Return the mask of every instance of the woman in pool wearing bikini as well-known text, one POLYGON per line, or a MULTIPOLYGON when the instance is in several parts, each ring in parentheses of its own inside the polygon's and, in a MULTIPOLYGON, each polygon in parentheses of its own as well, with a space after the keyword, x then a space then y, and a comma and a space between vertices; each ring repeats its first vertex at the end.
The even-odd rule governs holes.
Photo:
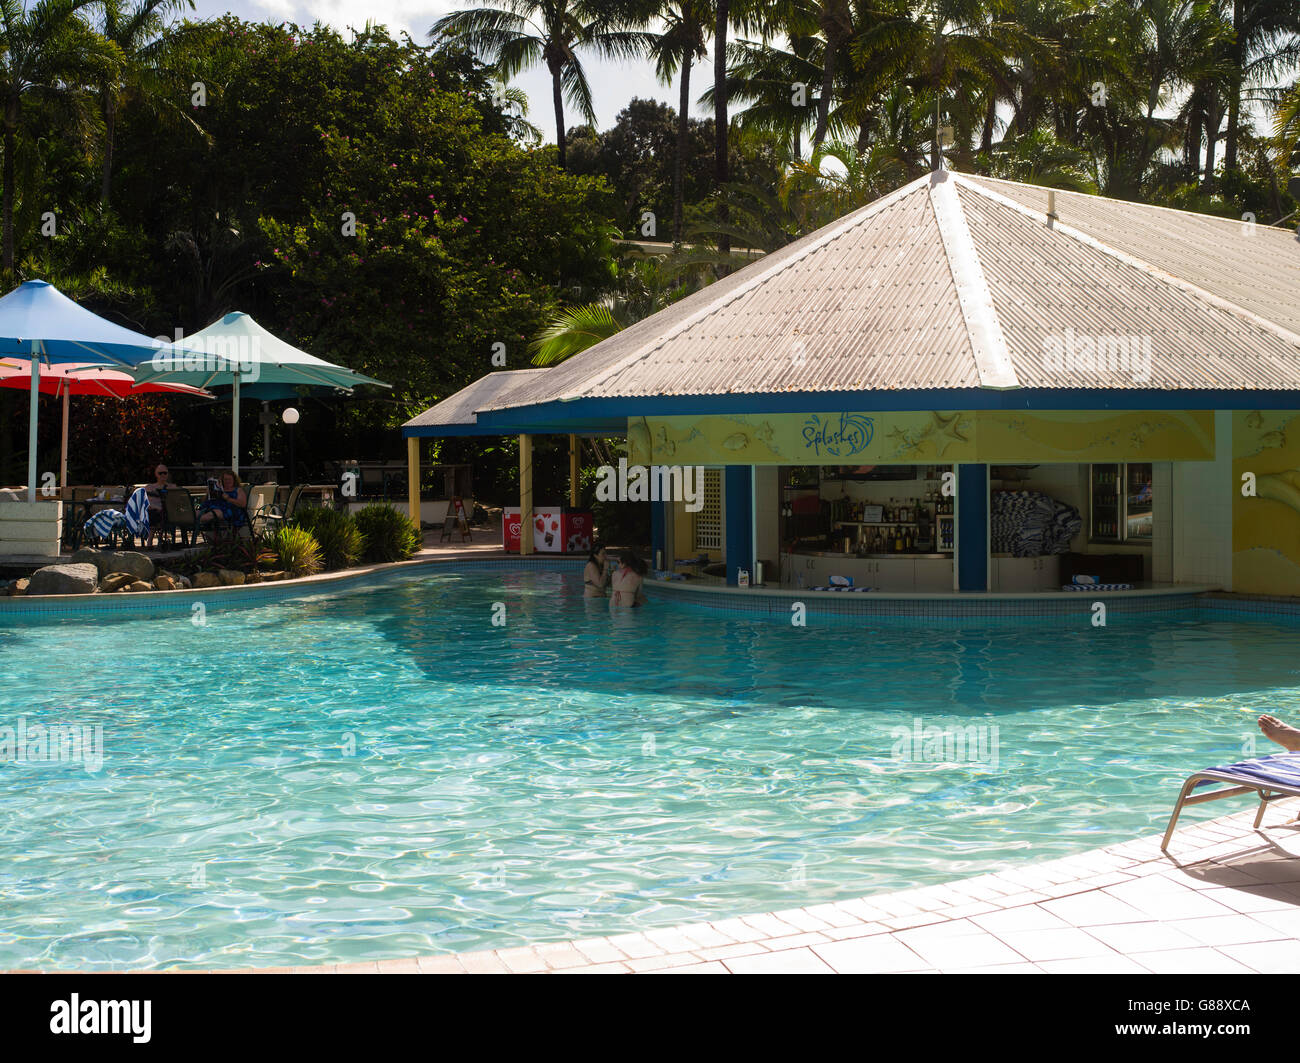
POLYGON ((584 570, 584 598, 605 598, 610 578, 608 569, 606 549, 602 544, 594 544, 589 554, 589 558, 584 570))
POLYGON ((643 578, 648 569, 646 564, 635 553, 628 551, 621 556, 621 568, 611 577, 611 607, 633 608, 645 604, 647 600, 642 590, 643 578))

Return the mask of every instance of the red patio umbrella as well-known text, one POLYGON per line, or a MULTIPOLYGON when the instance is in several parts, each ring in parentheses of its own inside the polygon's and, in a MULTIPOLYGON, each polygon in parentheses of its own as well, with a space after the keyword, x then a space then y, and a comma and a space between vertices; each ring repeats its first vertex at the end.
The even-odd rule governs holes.
MULTIPOLYGON (((129 395, 144 393, 177 393, 209 398, 213 397, 209 391, 183 384, 163 383, 137 384, 130 373, 104 365, 73 363, 60 363, 42 367, 39 379, 39 393, 49 395, 61 395, 63 399, 60 481, 61 486, 66 486, 69 400, 70 395, 123 398, 129 395)), ((32 378, 30 361, 12 358, 0 360, 0 387, 30 391, 32 378)))

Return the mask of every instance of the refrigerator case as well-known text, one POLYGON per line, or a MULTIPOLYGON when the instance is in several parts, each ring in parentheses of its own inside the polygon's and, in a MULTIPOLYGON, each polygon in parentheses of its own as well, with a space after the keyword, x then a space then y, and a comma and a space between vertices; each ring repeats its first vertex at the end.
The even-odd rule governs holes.
POLYGON ((1090 474, 1091 514, 1090 540, 1106 542, 1149 541, 1153 535, 1152 468, 1150 463, 1092 465, 1090 474))
POLYGON ((1123 528, 1121 466, 1117 464, 1093 464, 1090 471, 1090 487, 1091 495, 1090 514, 1091 518, 1090 539, 1094 541, 1121 541, 1123 528))
POLYGON ((1151 540, 1153 533, 1152 480, 1151 465, 1147 463, 1125 465, 1125 540, 1151 540))

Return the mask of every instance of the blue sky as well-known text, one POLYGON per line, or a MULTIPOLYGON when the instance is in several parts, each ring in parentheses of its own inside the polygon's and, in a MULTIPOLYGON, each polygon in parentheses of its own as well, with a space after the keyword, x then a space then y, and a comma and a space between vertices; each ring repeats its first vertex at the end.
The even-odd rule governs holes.
MULTIPOLYGON (((319 20, 341 30, 351 26, 362 27, 368 19, 386 25, 395 35, 404 29, 423 44, 429 29, 438 18, 453 10, 492 5, 490 0, 457 3, 453 0, 319 0, 303 3, 298 0, 197 0, 196 13, 203 17, 213 17, 229 12, 250 21, 295 22, 306 27, 319 20)), ((635 96, 658 98, 676 106, 677 87, 657 85, 651 62, 628 64, 600 62, 589 56, 585 60, 593 91, 599 127, 603 129, 611 126, 618 112, 635 96)), ((555 133, 549 76, 543 67, 520 75, 514 83, 528 94, 530 101, 529 121, 540 128, 548 141, 553 141, 555 133)), ((698 63, 692 71, 692 93, 696 98, 712 84, 711 63, 698 63)), ((579 119, 566 107, 566 122, 571 126, 579 119)), ((708 117, 704 110, 697 106, 692 113, 697 117, 708 117)))

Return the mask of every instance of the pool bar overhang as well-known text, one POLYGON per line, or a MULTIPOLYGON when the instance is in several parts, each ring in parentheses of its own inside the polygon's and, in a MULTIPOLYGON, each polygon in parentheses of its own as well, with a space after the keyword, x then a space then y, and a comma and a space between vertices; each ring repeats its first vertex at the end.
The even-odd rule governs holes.
MULTIPOLYGON (((1015 566, 991 552, 990 499, 1006 466, 1028 471, 1018 486, 1041 491, 1080 509, 1086 530, 1070 547, 1084 555, 1146 553, 1141 585, 1300 595, 1300 259, 1293 234, 1180 211, 937 171, 744 268, 554 367, 493 372, 403 426, 414 465, 421 437, 518 435, 521 440, 521 509, 531 511, 530 437, 557 434, 570 438, 571 504, 576 504, 578 438, 585 435, 625 437, 629 464, 717 469, 721 532, 711 558, 725 562, 728 585, 763 561, 770 567, 789 547, 782 492, 790 469, 820 468, 824 503, 828 470, 850 466, 947 470, 955 487, 951 572, 945 584, 941 565, 912 585, 918 593, 989 594, 1008 589, 1000 570, 1015 566), (1110 466, 1141 469, 1152 501, 1147 542, 1094 541, 1091 478, 1110 466)), ((681 502, 652 501, 652 550, 664 570, 695 550, 681 502)), ((880 500, 857 482, 839 489, 850 507, 880 500)), ((854 564, 837 557, 817 577, 854 564)), ((782 557, 778 583, 794 585, 782 557)))

